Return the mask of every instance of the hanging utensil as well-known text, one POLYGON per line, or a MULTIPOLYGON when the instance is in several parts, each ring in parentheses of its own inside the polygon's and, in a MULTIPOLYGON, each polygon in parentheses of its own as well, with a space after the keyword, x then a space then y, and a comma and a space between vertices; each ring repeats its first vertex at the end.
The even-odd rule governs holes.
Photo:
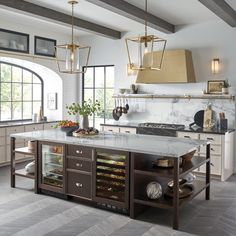
POLYGON ((127 114, 127 108, 126 110, 125 100, 123 99, 122 113, 127 114))
POLYGON ((115 98, 115 108, 114 108, 112 113, 114 120, 118 121, 120 116, 117 115, 117 101, 115 98))
POLYGON ((127 112, 129 110, 128 99, 126 99, 126 105, 125 105, 127 112))

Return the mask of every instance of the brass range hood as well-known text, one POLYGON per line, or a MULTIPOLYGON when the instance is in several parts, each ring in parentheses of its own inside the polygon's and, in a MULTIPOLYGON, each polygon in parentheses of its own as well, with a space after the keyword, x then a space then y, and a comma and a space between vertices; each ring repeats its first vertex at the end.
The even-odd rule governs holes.
MULTIPOLYGON (((152 70, 138 71, 138 73, 136 83, 158 84, 173 83, 192 83, 196 82, 195 77, 192 55, 191 51, 182 49, 177 49, 179 50, 166 50, 165 53, 163 60, 162 70, 155 70, 157 71, 152 70)), ((163 52, 153 52, 157 54, 157 58, 163 52)))

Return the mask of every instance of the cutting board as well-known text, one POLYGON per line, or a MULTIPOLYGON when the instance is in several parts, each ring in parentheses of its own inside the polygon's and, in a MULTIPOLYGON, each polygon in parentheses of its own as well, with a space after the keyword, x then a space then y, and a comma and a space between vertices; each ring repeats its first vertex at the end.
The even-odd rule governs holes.
POLYGON ((203 127, 205 128, 209 128, 211 124, 213 116, 213 112, 212 109, 206 109, 204 112, 204 122, 203 127))

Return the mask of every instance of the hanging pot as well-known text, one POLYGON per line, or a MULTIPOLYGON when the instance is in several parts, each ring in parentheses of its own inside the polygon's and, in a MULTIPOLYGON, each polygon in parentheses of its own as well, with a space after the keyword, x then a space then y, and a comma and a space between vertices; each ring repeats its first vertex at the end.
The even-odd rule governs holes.
POLYGON ((126 99, 126 105, 125 105, 127 112, 129 110, 128 99, 126 99))
POLYGON ((204 110, 201 110, 197 112, 196 113, 194 116, 194 122, 189 125, 190 128, 194 125, 196 124, 198 126, 202 128, 203 128, 204 122, 204 110))
POLYGON ((117 121, 119 120, 120 116, 117 115, 117 101, 115 98, 115 107, 112 112, 113 119, 117 121))

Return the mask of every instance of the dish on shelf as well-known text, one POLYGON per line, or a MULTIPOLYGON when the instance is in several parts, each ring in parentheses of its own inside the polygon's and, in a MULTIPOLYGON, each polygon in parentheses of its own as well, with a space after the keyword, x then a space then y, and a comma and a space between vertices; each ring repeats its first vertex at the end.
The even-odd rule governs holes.
POLYGON ((80 137, 89 136, 98 135, 99 133, 100 132, 96 129, 92 127, 91 128, 83 129, 79 128, 74 131, 73 131, 72 135, 75 137, 80 137))
MULTIPOLYGON (((170 189, 173 189, 174 183, 173 179, 172 181, 171 181, 167 184, 170 189)), ((186 183, 187 181, 184 179, 179 179, 179 186, 180 186, 186 183)))
MULTIPOLYGON (((191 196, 192 192, 193 194, 194 186, 189 184, 183 184, 185 185, 181 185, 179 188, 179 197, 180 199, 185 198, 191 196)), ((167 188, 166 193, 165 191, 165 196, 173 198, 174 194, 173 188, 171 189, 172 188, 167 188)))

